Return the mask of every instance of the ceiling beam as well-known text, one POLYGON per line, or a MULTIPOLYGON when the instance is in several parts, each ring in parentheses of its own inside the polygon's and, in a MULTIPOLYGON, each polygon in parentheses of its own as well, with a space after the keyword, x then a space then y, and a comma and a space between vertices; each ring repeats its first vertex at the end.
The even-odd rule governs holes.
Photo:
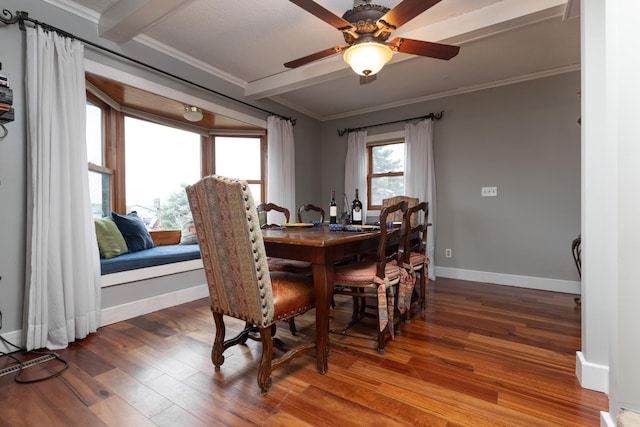
POLYGON ((103 38, 119 44, 125 43, 144 31, 147 28, 159 21, 176 10, 185 6, 194 0, 121 0, 112 6, 100 16, 99 25, 99 36, 103 38))
MULTIPOLYGON (((422 40, 459 44, 505 31, 543 20, 563 16, 567 5, 567 0, 538 0, 534 1, 504 0, 483 8, 444 20, 404 34, 400 31, 393 35, 422 40)), ((245 89, 245 96, 254 99, 276 96, 283 93, 313 85, 352 73, 351 69, 343 60, 341 55, 335 55, 328 58, 294 69, 248 83, 245 89)), ((394 55, 392 63, 408 59, 409 55, 394 55)))

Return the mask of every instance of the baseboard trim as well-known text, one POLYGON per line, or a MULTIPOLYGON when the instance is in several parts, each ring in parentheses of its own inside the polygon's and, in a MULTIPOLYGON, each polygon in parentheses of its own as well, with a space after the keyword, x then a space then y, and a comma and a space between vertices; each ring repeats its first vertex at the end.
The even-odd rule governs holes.
POLYGON ((576 351, 576 375, 582 387, 585 388, 601 392, 608 394, 609 390, 609 367, 604 365, 597 364, 587 361, 581 351, 576 351))
POLYGON ((613 420, 609 412, 600 411, 600 426, 603 427, 616 427, 617 423, 613 420))
MULTIPOLYGON (((170 307, 193 301, 202 298, 209 296, 208 286, 205 284, 200 285, 177 291, 155 296, 145 299, 107 308, 101 310, 101 321, 100 326, 104 326, 170 307)), ((22 329, 1 334, 5 339, 14 344, 18 345, 22 345, 22 329)), ((7 353, 11 353, 19 350, 5 344, 1 339, 0 342, 0 351, 7 353)))
POLYGON ((124 304, 103 309, 101 312, 101 321, 100 326, 104 326, 170 307, 185 303, 209 296, 208 285, 202 284, 193 287, 140 300, 134 301, 124 304))
POLYGON ((480 271, 435 266, 435 271, 436 277, 441 277, 495 284, 513 286, 532 289, 551 291, 564 293, 577 294, 581 294, 581 283, 578 281, 574 281, 517 275, 480 271))

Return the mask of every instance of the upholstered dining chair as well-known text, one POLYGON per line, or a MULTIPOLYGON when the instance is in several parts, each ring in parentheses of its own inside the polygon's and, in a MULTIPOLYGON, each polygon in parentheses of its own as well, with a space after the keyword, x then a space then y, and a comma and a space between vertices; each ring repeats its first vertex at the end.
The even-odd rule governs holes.
POLYGON ((411 294, 407 299, 405 318, 405 322, 409 323, 411 319, 411 313, 414 308, 419 308, 421 312, 426 309, 427 296, 428 268, 430 261, 426 254, 426 244, 429 224, 428 220, 429 214, 429 204, 426 202, 422 202, 406 210, 404 217, 405 240, 403 266, 411 271, 409 272, 419 278, 419 289, 413 288, 411 294))
POLYGON ((390 337, 394 338, 394 331, 399 319, 395 314, 396 309, 395 304, 396 289, 400 283, 402 272, 399 264, 402 260, 404 230, 400 227, 387 227, 387 223, 392 216, 398 212, 403 215, 407 208, 407 201, 402 201, 394 205, 385 207, 380 212, 380 239, 375 258, 356 261, 335 268, 334 281, 334 294, 352 296, 354 305, 352 319, 342 331, 343 335, 350 328, 365 317, 376 317, 378 352, 383 355, 386 341, 386 330, 388 330, 390 337), (398 250, 389 255, 388 246, 395 241, 399 241, 398 250), (375 313, 370 313, 367 309, 373 309, 375 313), (366 301, 375 301, 372 305, 366 301))
MULTIPOLYGON (((312 271, 312 266, 310 262, 295 260, 290 260, 281 258, 269 257, 267 259, 270 271, 282 271, 310 275, 312 271)), ((289 223, 290 219, 290 212, 287 208, 271 203, 263 203, 257 206, 257 210, 259 214, 263 211, 267 216, 270 211, 276 211, 282 214, 284 221, 278 224, 269 224, 267 220, 261 227, 266 228, 280 227, 284 223, 289 223)))
POLYGON ((274 338, 276 322, 300 315, 315 306, 313 280, 302 275, 269 271, 256 207, 247 182, 213 175, 204 178, 192 185, 185 187, 192 213, 210 295, 211 308, 216 327, 216 333, 211 354, 212 361, 217 372, 225 361, 223 353, 229 348, 250 339, 262 342, 262 348, 258 374, 258 383, 261 395, 267 394, 272 382, 271 377, 272 370, 276 369, 294 358, 314 349, 316 342, 304 343, 290 349, 284 348, 282 342, 274 338), (225 315, 245 321, 245 329, 233 338, 225 340, 225 315), (274 359, 274 346, 288 352, 274 359))
MULTIPOLYGON (((290 211, 286 208, 273 203, 262 203, 257 206, 259 217, 263 212, 264 224, 261 224, 261 228, 269 228, 280 227, 284 223, 289 223, 290 219, 290 211), (284 221, 280 223, 269 223, 268 218, 271 211, 280 212, 284 221)), ((277 271, 308 275, 312 275, 312 265, 310 262, 273 257, 267 257, 267 261, 270 271, 277 271)), ((292 318, 287 321, 290 331, 293 335, 297 335, 297 329, 295 325, 295 320, 292 318)))
MULTIPOLYGON (((309 218, 311 214, 307 215, 306 212, 316 212, 315 218, 319 218, 319 220, 322 224, 324 222, 325 212, 323 208, 316 206, 312 204, 305 204, 300 206, 297 214, 299 223, 306 222, 302 219, 306 218, 304 217, 309 218)), ((309 222, 314 222, 312 221, 306 221, 309 222)))

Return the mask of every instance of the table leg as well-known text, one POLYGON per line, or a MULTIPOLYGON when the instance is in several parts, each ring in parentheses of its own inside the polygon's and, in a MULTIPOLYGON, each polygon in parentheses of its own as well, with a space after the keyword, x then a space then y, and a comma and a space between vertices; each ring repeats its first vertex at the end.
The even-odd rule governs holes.
POLYGON ((330 346, 329 335, 329 314, 333 291, 333 263, 328 263, 328 265, 320 264, 313 264, 312 269, 313 273, 316 302, 316 330, 317 336, 316 341, 317 363, 317 370, 324 375, 328 370, 328 355, 330 346))

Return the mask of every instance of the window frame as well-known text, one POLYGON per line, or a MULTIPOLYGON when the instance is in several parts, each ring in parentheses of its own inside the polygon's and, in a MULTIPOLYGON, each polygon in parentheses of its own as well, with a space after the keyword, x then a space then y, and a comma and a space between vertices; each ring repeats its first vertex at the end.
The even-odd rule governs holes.
POLYGON ((206 142, 203 146, 203 172, 206 164, 207 170, 208 171, 204 176, 216 173, 215 168, 215 137, 238 138, 256 138, 260 139, 260 148, 261 154, 260 158, 261 178, 260 180, 253 180, 244 178, 248 184, 259 184, 261 189, 260 200, 262 201, 266 200, 267 176, 267 141, 266 130, 265 133, 247 132, 243 133, 235 132, 233 134, 225 133, 213 133, 208 137, 206 142))
POLYGON ((374 205, 372 202, 372 179, 376 178, 391 177, 404 177, 406 165, 406 158, 405 161, 405 168, 400 172, 373 173, 373 148, 376 147, 394 144, 405 144, 405 131, 397 131, 399 132, 394 132, 369 136, 367 138, 366 151, 367 149, 367 178, 367 211, 379 211, 382 209, 382 205, 374 205))
POLYGON ((109 210, 114 210, 114 189, 115 171, 113 165, 113 153, 111 132, 111 128, 108 124, 108 119, 111 108, 108 104, 93 94, 87 91, 86 94, 86 104, 91 104, 100 110, 102 115, 101 142, 102 155, 103 165, 98 165, 88 160, 88 172, 93 172, 104 176, 108 176, 110 192, 109 191, 110 199, 108 205, 109 210))
POLYGON ((223 136, 260 138, 261 174, 261 180, 248 180, 248 183, 261 184, 261 200, 265 200, 267 183, 267 146, 266 129, 262 132, 235 130, 213 134, 203 134, 203 129, 187 129, 183 126, 176 126, 172 120, 167 117, 159 116, 154 116, 154 120, 150 120, 148 115, 128 109, 126 113, 122 112, 122 107, 110 98, 106 100, 88 90, 86 90, 86 100, 100 108, 103 113, 103 167, 89 162, 88 171, 110 175, 111 197, 111 210, 121 214, 126 214, 126 187, 125 172, 126 168, 124 119, 127 116, 165 126, 186 130, 200 134, 201 166, 201 178, 215 173, 215 136, 223 136))

